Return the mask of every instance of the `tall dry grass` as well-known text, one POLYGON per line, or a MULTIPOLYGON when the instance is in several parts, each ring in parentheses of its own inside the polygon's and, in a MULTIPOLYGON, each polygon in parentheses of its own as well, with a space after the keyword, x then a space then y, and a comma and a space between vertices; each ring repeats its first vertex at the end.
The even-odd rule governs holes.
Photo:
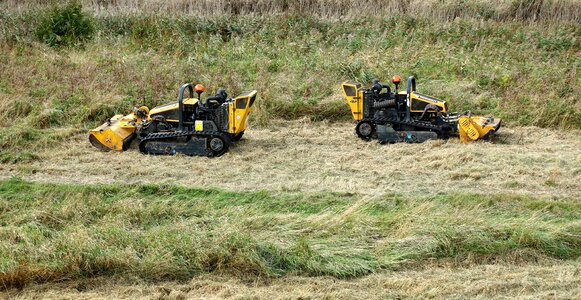
MULTIPOLYGON (((581 2, 576 0, 501 0, 497 1, 481 0, 470 1, 454 0, 411 0, 407 1, 385 0, 274 0, 172 0, 168 1, 148 0, 81 0, 80 2, 88 9, 98 13, 120 13, 141 14, 146 13, 208 16, 225 15, 256 15, 290 13, 330 17, 337 17, 348 16, 358 18, 363 18, 370 15, 405 15, 442 20, 452 20, 456 18, 478 18, 505 21, 515 20, 532 21, 560 22, 564 21, 575 22, 581 21, 581 2)), ((33 0, 28 1, 7 0, 2 4, 13 9, 28 9, 46 4, 46 1, 33 0)), ((51 3, 66 2, 56 0, 51 3)))

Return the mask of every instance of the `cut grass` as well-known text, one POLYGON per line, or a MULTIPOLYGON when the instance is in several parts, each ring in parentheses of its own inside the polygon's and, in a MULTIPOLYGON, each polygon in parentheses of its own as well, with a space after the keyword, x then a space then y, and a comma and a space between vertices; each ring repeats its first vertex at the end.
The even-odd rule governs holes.
POLYGON ((25 148, 39 157, 33 160, 23 160, 13 164, 0 165, 0 178, 17 176, 36 181, 86 184, 99 183, 137 183, 174 184, 183 186, 214 187, 240 191, 263 189, 276 192, 352 192, 369 195, 391 192, 406 194, 425 194, 462 192, 492 194, 507 192, 536 196, 581 197, 581 182, 577 179, 581 173, 581 157, 578 153, 581 147, 580 130, 569 130, 566 135, 561 131, 533 127, 515 128, 504 128, 494 137, 494 143, 480 142, 463 145, 457 139, 430 141, 420 144, 396 144, 387 146, 362 141, 354 135, 352 122, 313 122, 303 119, 291 121, 278 121, 275 126, 261 127, 252 126, 241 141, 237 143, 221 159, 181 156, 149 156, 141 154, 134 142, 134 149, 121 153, 103 153, 89 144, 85 133, 76 134, 52 148, 36 150, 32 147, 25 148))
POLYGON ((142 299, 146 298, 161 299, 280 299, 382 299, 415 299, 419 297, 442 299, 464 299, 468 298, 485 299, 513 298, 536 299, 544 298, 577 299, 581 298, 581 279, 579 275, 580 261, 554 261, 538 264, 492 264, 457 268, 439 264, 418 269, 380 272, 359 278, 342 280, 331 277, 311 277, 289 276, 250 281, 244 278, 217 274, 204 274, 194 277, 186 282, 148 282, 135 277, 124 276, 80 278, 76 280, 31 285, 21 289, 11 289, 0 292, 0 297, 11 299, 142 299))
POLYGON ((406 196, 394 194, 373 197, 342 193, 303 193, 235 192, 213 189, 187 188, 169 185, 86 185, 35 183, 13 178, 0 183, 0 287, 21 286, 27 283, 104 275, 123 274, 140 277, 146 280, 184 280, 203 273, 225 273, 243 277, 275 277, 291 274, 313 276, 328 275, 340 278, 355 277, 385 269, 396 269, 403 266, 420 265, 433 259, 447 260, 459 264, 530 261, 549 258, 558 259, 577 259, 581 253, 581 204, 575 199, 562 198, 554 199, 509 194, 487 195, 461 193, 426 196, 406 196))

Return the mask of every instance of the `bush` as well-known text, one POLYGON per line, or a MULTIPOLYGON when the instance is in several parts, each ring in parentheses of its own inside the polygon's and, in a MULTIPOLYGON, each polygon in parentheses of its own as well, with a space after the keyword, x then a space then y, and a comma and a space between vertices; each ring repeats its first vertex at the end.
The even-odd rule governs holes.
POLYGON ((82 12, 82 7, 80 4, 72 3, 64 7, 58 7, 54 9, 41 20, 36 30, 37 37, 43 42, 53 47, 64 47, 81 45, 85 42, 93 38, 95 30, 93 23, 92 17, 82 12))

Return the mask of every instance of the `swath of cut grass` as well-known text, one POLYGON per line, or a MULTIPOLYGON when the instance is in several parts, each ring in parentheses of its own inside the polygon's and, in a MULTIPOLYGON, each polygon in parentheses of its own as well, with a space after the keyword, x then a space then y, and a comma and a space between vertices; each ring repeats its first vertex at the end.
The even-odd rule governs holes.
POLYGON ((312 277, 286 276, 282 278, 254 280, 225 275, 207 274, 196 276, 187 282, 146 282, 136 277, 96 277, 26 286, 22 290, 14 289, 0 292, 0 297, 8 297, 12 299, 50 298, 131 299, 149 297, 157 299, 221 298, 228 299, 287 299, 291 297, 305 299, 372 299, 415 298, 419 295, 436 298, 512 298, 516 297, 529 298, 553 298, 577 299, 581 294, 581 279, 578 275, 581 264, 577 261, 556 262, 552 261, 532 265, 496 264, 473 266, 466 268, 453 267, 440 263, 434 266, 411 270, 403 270, 396 272, 379 272, 356 279, 341 280, 331 277, 312 277))
POLYGON ((571 199, 547 199, 507 194, 498 195, 454 194, 429 197, 390 194, 366 199, 356 194, 326 193, 305 194, 301 193, 233 192, 211 189, 187 188, 169 185, 74 185, 31 183, 15 178, 0 181, 0 223, 0 286, 20 286, 27 283, 103 275, 125 274, 149 280, 182 280, 198 274, 221 273, 244 277, 276 277, 287 274, 315 276, 326 275, 342 278, 356 277, 383 269, 395 269, 405 266, 421 265, 431 259, 453 260, 458 265, 508 260, 512 262, 548 259, 576 259, 581 253, 579 231, 580 203, 571 199))
POLYGON ((363 195, 374 195, 392 193, 432 195, 436 193, 485 193, 496 194, 506 192, 534 196, 581 197, 581 182, 577 179, 581 172, 581 164, 579 130, 558 131, 534 127, 504 128, 493 138, 494 143, 482 142, 462 144, 457 139, 429 141, 421 144, 407 144, 381 145, 376 142, 365 142, 355 136, 353 122, 313 122, 306 118, 293 121, 278 121, 267 127, 258 127, 252 124, 242 140, 236 144, 221 159, 181 156, 149 156, 141 154, 136 147, 122 153, 105 153, 97 150, 88 143, 86 133, 72 135, 57 145, 45 149, 25 148, 39 158, 0 166, 0 179, 16 175, 30 180, 46 182, 65 182, 81 184, 125 182, 139 184, 147 183, 213 187, 242 191, 252 191, 263 189, 274 192, 353 192, 363 195))

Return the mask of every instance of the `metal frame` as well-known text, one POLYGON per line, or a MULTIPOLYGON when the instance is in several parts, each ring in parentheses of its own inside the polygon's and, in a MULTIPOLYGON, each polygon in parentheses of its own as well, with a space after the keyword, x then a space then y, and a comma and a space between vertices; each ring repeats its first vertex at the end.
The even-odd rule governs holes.
POLYGON ((191 83, 187 83, 182 85, 179 91, 178 100, 178 112, 179 116, 178 131, 183 131, 184 129, 184 125, 183 127, 184 121, 184 115, 183 100, 185 89, 188 88, 190 96, 190 98, 194 98, 194 92, 193 87, 191 83))

